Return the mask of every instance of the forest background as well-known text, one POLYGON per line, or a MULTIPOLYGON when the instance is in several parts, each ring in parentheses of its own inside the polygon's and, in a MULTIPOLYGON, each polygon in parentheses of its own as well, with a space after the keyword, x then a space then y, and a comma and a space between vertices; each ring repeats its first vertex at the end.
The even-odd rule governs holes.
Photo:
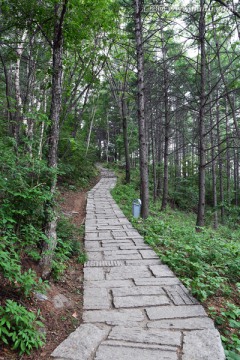
MULTIPOLYGON (((61 272, 68 256, 77 251, 80 257, 82 250, 72 241, 67 249, 58 231, 61 223, 56 205, 56 197, 59 184, 72 187, 85 187, 96 174, 95 161, 115 162, 124 172, 123 184, 117 187, 114 195, 128 213, 127 204, 137 197, 142 199, 142 220, 135 224, 166 263, 170 265, 199 299, 204 301, 218 297, 220 303, 208 306, 218 324, 224 328, 223 339, 229 359, 237 358, 240 346, 237 334, 239 327, 239 261, 240 177, 239 173, 240 117, 239 103, 240 10, 238 2, 234 0, 225 2, 221 0, 191 2, 165 1, 77 0, 23 0, 2 0, 0 10, 0 165, 1 169, 0 182, 0 277, 2 284, 11 288, 21 297, 31 297, 34 291, 43 289, 51 275, 61 272), (38 264, 39 273, 23 267, 23 261, 26 257, 38 264)), ((0 336, 2 341, 23 353, 43 344, 43 336, 36 335, 37 315, 32 314, 11 298, 1 302, 0 336), (20 334, 17 316, 21 318, 25 328, 30 327, 27 340, 20 334)))

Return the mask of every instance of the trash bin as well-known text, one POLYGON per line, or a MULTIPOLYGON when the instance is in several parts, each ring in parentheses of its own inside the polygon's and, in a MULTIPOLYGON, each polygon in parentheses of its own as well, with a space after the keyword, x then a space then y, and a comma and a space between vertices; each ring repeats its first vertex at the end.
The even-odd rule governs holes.
POLYGON ((132 204, 132 215, 136 218, 138 218, 140 216, 141 210, 141 200, 139 199, 135 199, 132 204))

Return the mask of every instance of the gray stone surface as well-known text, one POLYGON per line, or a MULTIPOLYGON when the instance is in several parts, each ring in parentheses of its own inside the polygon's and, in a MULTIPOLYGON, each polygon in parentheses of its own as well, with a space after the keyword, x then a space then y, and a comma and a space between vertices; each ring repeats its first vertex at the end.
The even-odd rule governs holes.
POLYGON ((160 259, 143 259, 139 260, 127 260, 125 261, 126 265, 136 265, 134 266, 143 265, 160 265, 161 263, 160 259))
POLYGON ((118 207, 108 191, 115 186, 116 180, 108 170, 101 170, 103 177, 100 181, 88 194, 87 209, 85 229, 85 247, 88 254, 88 261, 84 267, 84 299, 83 324, 73 333, 53 352, 52 356, 57 360, 179 360, 224 360, 224 355, 219 335, 214 326, 213 321, 208 318, 204 310, 168 267, 164 265, 152 249, 145 243, 143 238, 132 226, 118 207))
POLYGON ((147 285, 154 286, 158 286, 171 285, 175 285, 180 284, 180 282, 178 278, 174 277, 158 278, 154 278, 152 277, 148 279, 144 278, 135 278, 134 276, 134 283, 138 286, 149 286, 147 285))
POLYGON ((105 287, 103 288, 122 287, 128 287, 133 285, 133 282, 130 280, 104 280, 102 281, 89 281, 84 283, 84 287, 89 287, 100 288, 105 287))
POLYGON ((122 266, 124 265, 124 261, 118 260, 105 260, 103 261, 87 261, 89 262, 85 263, 85 267, 109 267, 118 266, 122 266))
POLYGON ((101 288, 96 291, 96 288, 92 288, 88 287, 84 289, 84 304, 83 308, 87 310, 100 309, 110 309, 111 307, 111 300, 110 296, 108 292, 105 288, 101 288))
POLYGON ((139 295, 137 296, 144 295, 165 295, 165 293, 162 287, 158 286, 138 286, 140 287, 134 286, 130 286, 132 287, 114 288, 112 290, 113 296, 130 296, 139 295))
POLYGON ((120 280, 136 278, 149 278, 151 277, 151 273, 148 268, 148 267, 143 265, 141 266, 133 266, 129 265, 121 268, 112 268, 106 275, 106 279, 108 280, 112 280, 116 279, 117 281, 118 279, 120 280))
POLYGON ((175 277, 174 273, 171 271, 167 265, 152 265, 149 267, 155 277, 175 277))
POLYGON ((140 253, 136 250, 126 250, 120 251, 122 250, 114 251, 116 250, 110 251, 105 251, 105 249, 103 253, 104 255, 104 259, 107 260, 122 260, 120 259, 126 260, 130 259, 131 260, 137 259, 140 260, 141 258, 141 257, 140 253))
POLYGON ((62 359, 77 360, 81 359, 82 360, 89 360, 94 353, 101 342, 105 339, 111 329, 105 325, 99 325, 99 326, 91 324, 82 324, 78 329, 74 331, 71 335, 58 346, 51 355, 53 357, 62 359))
POLYGON ((198 302, 189 292, 181 283, 180 285, 172 286, 164 286, 164 289, 169 297, 175 305, 179 305, 188 304, 186 305, 198 304, 198 302))
POLYGON ((113 298, 113 302, 115 307, 118 308, 128 308, 143 307, 154 306, 170 304, 170 300, 168 299, 166 295, 143 295, 139 296, 135 296, 115 297, 113 298))
POLYGON ((111 340, 106 340, 101 344, 104 345, 115 346, 136 348, 147 349, 157 349, 161 350, 170 351, 176 352, 176 346, 168 345, 160 345, 144 343, 140 343, 127 341, 111 340))
POLYGON ((56 309, 60 309, 66 307, 68 307, 72 305, 71 301, 64 295, 62 294, 58 294, 53 297, 53 304, 56 309))
POLYGON ((147 314, 150 320, 168 319, 177 318, 187 318, 200 316, 199 317, 207 316, 206 312, 202 306, 193 305, 191 306, 166 306, 150 308, 146 309, 147 314))
POLYGON ((104 270, 101 268, 97 268, 85 267, 84 270, 84 279, 88 281, 95 280, 103 280, 105 279, 104 270))
POLYGON ((197 317, 199 318, 191 318, 173 319, 169 319, 156 321, 148 322, 147 327, 150 328, 173 329, 190 330, 199 329, 197 330, 208 329, 214 329, 214 325, 212 320, 211 319, 206 317, 205 318, 201 318, 197 317))
POLYGON ((117 310, 112 310, 106 311, 102 310, 90 311, 85 311, 83 315, 83 318, 84 322, 95 323, 105 323, 112 324, 125 325, 129 323, 127 322, 140 322, 144 320, 144 316, 143 312, 139 309, 121 309, 119 310, 115 309, 117 310))
POLYGON ((141 254, 143 259, 157 259, 159 258, 157 254, 152 250, 151 249, 150 251, 148 246, 148 250, 139 250, 140 254, 141 254))
POLYGON ((181 346, 181 331, 165 331, 157 329, 148 329, 148 330, 137 327, 129 328, 127 327, 117 326, 113 328, 108 337, 108 339, 128 341, 139 343, 144 343, 162 345, 181 346))
POLYGON ((111 346, 101 345, 98 350, 96 354, 95 360, 108 360, 112 359, 117 360, 144 360, 148 359, 155 360, 178 360, 177 354, 173 352, 156 349, 142 348, 135 347, 111 346))
POLYGON ((207 330, 195 331, 188 332, 184 334, 183 349, 183 353, 182 360, 224 360, 225 356, 218 331, 214 329, 215 330, 211 330, 207 330))

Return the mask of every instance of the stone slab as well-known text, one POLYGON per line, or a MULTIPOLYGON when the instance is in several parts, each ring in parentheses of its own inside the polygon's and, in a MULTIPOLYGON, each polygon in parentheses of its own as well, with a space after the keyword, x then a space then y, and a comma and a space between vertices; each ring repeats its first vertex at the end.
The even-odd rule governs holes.
POLYGON ((117 340, 127 341, 131 342, 142 343, 162 345, 179 346, 181 345, 181 331, 165 331, 157 329, 146 329, 135 327, 131 328, 119 326, 113 328, 108 337, 108 339, 117 340))
POLYGON ((167 265, 152 265, 151 264, 150 269, 155 277, 175 277, 174 273, 171 271, 167 265))
POLYGON ((129 252, 123 251, 104 251, 104 255, 103 255, 105 260, 111 260, 109 259, 116 260, 128 260, 126 259, 133 260, 141 260, 141 256, 137 251, 133 251, 129 250, 129 252))
POLYGON ((132 244, 134 245, 122 245, 120 246, 120 250, 143 250, 148 249, 149 251, 149 246, 142 244, 144 245, 136 245, 132 244))
POLYGON ((174 277, 156 278, 152 278, 148 279, 144 278, 135 278, 134 276, 134 283, 138 286, 148 286, 148 285, 152 286, 156 286, 173 285, 181 284, 180 280, 178 278, 174 277))
POLYGON ((202 317, 207 316, 207 315, 203 307, 199 305, 191 305, 187 306, 166 306, 150 308, 146 309, 147 314, 150 320, 170 319, 175 318, 179 318, 202 317))
POLYGON ((142 295, 140 296, 133 296, 119 297, 115 297, 114 296, 113 301, 115 308, 128 308, 145 307, 152 306, 165 305, 170 304, 170 302, 166 295, 149 295, 151 296, 146 295, 142 295))
POLYGON ((101 345, 98 350, 96 354, 95 360, 104 360, 108 359, 121 360, 136 360, 134 359, 143 360, 149 359, 154 360, 177 360, 178 358, 176 352, 160 350, 158 349, 150 349, 134 347, 126 347, 101 345))
POLYGON ((109 273, 106 274, 106 279, 109 280, 115 280, 113 279, 119 280, 117 279, 121 280, 135 278, 150 278, 151 276, 151 274, 147 266, 141 265, 143 266, 126 266, 119 268, 114 268, 110 269, 109 273))
POLYGON ((137 266, 142 265, 161 265, 161 263, 160 259, 143 259, 139 260, 127 260, 125 261, 126 265, 135 265, 137 266))
POLYGON ((142 256, 143 259, 157 259, 159 258, 157 254, 152 250, 148 250, 150 249, 146 250, 141 250, 139 251, 142 256))
POLYGON ((98 241, 85 241, 85 250, 88 251, 88 250, 93 251, 100 251, 101 249, 101 243, 98 241))
POLYGON ((103 255, 100 251, 98 252, 89 252, 88 250, 87 254, 88 260, 91 261, 98 261, 103 260, 103 255))
POLYGON ((84 266, 87 267, 106 267, 123 266, 125 263, 123 261, 117 260, 105 260, 101 261, 90 261, 86 262, 84 266))
POLYGON ((84 279, 88 281, 91 280, 103 280, 105 279, 104 270, 101 268, 97 268, 85 267, 84 270, 84 279))
POLYGON ((139 295, 137 296, 146 295, 164 295, 165 293, 162 287, 158 286, 130 286, 132 287, 117 288, 113 288, 112 290, 113 296, 134 296, 139 295))
POLYGON ((183 351, 182 360, 224 360, 225 356, 223 348, 221 342, 220 336, 217 330, 213 330, 205 329, 207 330, 193 331, 184 334, 183 347, 183 351))
POLYGON ((110 309, 111 307, 111 299, 107 289, 103 288, 101 288, 96 291, 96 288, 92 288, 88 287, 84 289, 84 304, 83 306, 84 310, 103 309, 110 309))
POLYGON ((157 345, 155 344, 139 343, 127 341, 112 340, 108 340, 108 339, 103 342, 102 341, 102 345, 116 346, 125 347, 130 347, 146 349, 156 349, 170 351, 176 352, 176 348, 175 346, 167 345, 157 345))
POLYGON ((121 241, 119 241, 112 239, 106 239, 101 241, 102 245, 102 247, 113 245, 117 246, 126 245, 134 245, 133 241, 130 239, 121 239, 121 241))
POLYGON ((84 284, 84 289, 85 287, 85 286, 97 288, 105 288, 128 287, 133 285, 133 282, 130 280, 104 280, 100 281, 86 281, 84 284))
POLYGON ((51 356, 55 358, 64 358, 74 360, 79 360, 79 356, 81 356, 81 360, 89 360, 91 355, 98 347, 101 342, 105 339, 111 329, 105 325, 83 324, 76 330, 54 350, 51 356))
POLYGON ((195 304, 199 304, 199 303, 190 293, 183 285, 177 285, 175 286, 164 286, 164 289, 169 297, 175 305, 179 305, 188 304, 186 305, 195 304))
POLYGON ((58 294, 53 297, 53 304, 56 309, 60 309, 65 307, 69 307, 72 306, 72 302, 64 295, 62 294, 58 294))
POLYGON ((147 326, 148 328, 171 329, 190 330, 197 330, 210 329, 214 329, 214 325, 212 320, 211 319, 206 317, 204 318, 197 317, 195 318, 171 319, 161 320, 148 322, 147 326))
POLYGON ((83 320, 84 322, 95 323, 106 323, 110 324, 125 325, 129 323, 127 322, 140 322, 144 320, 144 316, 143 312, 139 309, 123 309, 117 310, 113 309, 115 310, 108 310, 110 311, 105 310, 85 311, 83 314, 83 320))

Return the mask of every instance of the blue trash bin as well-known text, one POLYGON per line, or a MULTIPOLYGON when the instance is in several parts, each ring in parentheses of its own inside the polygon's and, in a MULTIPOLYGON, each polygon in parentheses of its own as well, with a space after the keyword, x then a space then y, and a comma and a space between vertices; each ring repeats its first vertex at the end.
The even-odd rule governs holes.
POLYGON ((141 200, 139 199, 135 199, 132 204, 132 213, 133 217, 138 218, 140 216, 141 210, 141 200))

